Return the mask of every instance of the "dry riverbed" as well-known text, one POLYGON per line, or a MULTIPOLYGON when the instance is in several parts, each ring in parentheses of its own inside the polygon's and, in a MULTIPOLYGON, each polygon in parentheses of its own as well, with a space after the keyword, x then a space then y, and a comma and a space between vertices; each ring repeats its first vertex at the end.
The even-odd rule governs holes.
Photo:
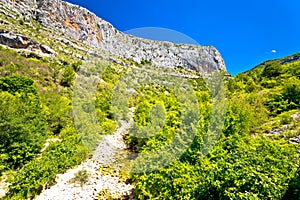
POLYGON ((49 188, 43 190, 41 194, 35 199, 40 200, 84 200, 105 199, 109 196, 115 198, 121 199, 125 197, 129 200, 133 190, 133 186, 123 177, 122 173, 115 169, 109 168, 111 162, 114 162, 117 153, 121 151, 126 151, 126 146, 123 140, 122 134, 130 129, 132 122, 127 122, 123 121, 121 127, 113 134, 104 136, 93 156, 85 161, 75 168, 67 171, 63 174, 57 175, 56 184, 49 188), (82 184, 77 183, 72 180, 79 171, 88 173, 88 179, 82 184))

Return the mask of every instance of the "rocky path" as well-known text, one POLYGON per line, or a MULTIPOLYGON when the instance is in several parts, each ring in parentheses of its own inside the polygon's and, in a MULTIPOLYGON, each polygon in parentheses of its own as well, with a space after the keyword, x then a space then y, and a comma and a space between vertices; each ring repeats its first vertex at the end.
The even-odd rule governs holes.
POLYGON ((123 121, 121 126, 114 134, 110 135, 104 136, 103 140, 98 144, 98 147, 93 156, 75 168, 69 170, 63 174, 59 174, 56 180, 56 184, 49 189, 43 190, 41 194, 35 199, 40 200, 91 200, 98 199, 98 194, 104 191, 108 192, 112 196, 117 196, 128 195, 132 193, 133 187, 131 184, 127 184, 124 180, 121 180, 117 173, 102 173, 100 169, 105 165, 106 166, 113 161, 118 151, 124 151, 126 147, 123 141, 122 137, 122 133, 126 132, 132 125, 132 122, 127 122, 123 121), (74 176, 74 174, 81 170, 86 170, 89 176, 87 182, 81 186, 78 184, 71 183, 70 181, 74 176))

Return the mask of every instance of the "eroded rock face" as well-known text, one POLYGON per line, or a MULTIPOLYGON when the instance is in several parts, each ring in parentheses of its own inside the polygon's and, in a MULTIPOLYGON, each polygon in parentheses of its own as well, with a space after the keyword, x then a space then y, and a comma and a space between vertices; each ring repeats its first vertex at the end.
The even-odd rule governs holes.
POLYGON ((11 33, 0 33, 0 43, 4 45, 8 46, 12 48, 16 48, 18 49, 22 48, 25 49, 29 47, 30 45, 34 45, 33 41, 31 39, 24 37, 20 35, 18 35, 11 33))
POLYGON ((70 3, 59 0, 0 0, 2 4, 25 16, 24 18, 37 20, 45 26, 55 29, 72 38, 80 41, 91 46, 95 47, 122 58, 128 58, 140 63, 143 60, 147 60, 161 67, 168 67, 173 68, 179 66, 202 72, 206 72, 216 70, 226 70, 224 62, 219 52, 213 46, 199 46, 195 45, 175 44, 168 42, 160 42, 139 38, 124 34, 114 28, 111 24, 100 18, 86 9, 70 3))
POLYGON ((5 45, 12 48, 19 49, 24 49, 36 53, 40 54, 53 55, 57 53, 49 47, 36 42, 33 40, 25 36, 19 34, 9 33, 0 32, 0 44, 5 45))
POLYGON ((281 61, 280 64, 283 65, 283 64, 295 61, 300 60, 300 56, 292 56, 288 57, 288 58, 281 61))

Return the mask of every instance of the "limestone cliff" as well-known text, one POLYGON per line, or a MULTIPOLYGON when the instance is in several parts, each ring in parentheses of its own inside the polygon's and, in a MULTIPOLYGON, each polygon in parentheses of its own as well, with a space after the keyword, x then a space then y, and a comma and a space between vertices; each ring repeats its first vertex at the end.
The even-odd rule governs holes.
POLYGON ((0 12, 12 18, 27 21, 34 20, 49 28, 54 29, 71 38, 121 58, 131 59, 137 62, 144 60, 150 61, 154 64, 161 67, 168 67, 172 68, 178 66, 202 72, 212 71, 216 69, 221 70, 226 70, 224 62, 219 52, 213 46, 202 46, 182 44, 174 44, 170 42, 159 42, 140 38, 125 34, 114 28, 111 24, 100 18, 86 9, 70 3, 59 0, 0 0, 0 12))

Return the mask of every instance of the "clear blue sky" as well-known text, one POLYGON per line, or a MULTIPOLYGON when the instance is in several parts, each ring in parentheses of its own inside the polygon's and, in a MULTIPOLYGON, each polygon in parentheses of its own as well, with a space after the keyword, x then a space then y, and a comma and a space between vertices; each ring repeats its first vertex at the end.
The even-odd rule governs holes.
POLYGON ((286 56, 300 51, 300 0, 208 0, 204 1, 200 0, 150 0, 152 1, 134 0, 129 1, 121 0, 87 0, 83 1, 75 0, 66 0, 72 3, 80 5, 90 10, 102 18, 108 21, 121 31, 144 27, 158 27, 171 29, 187 35, 195 40, 202 45, 213 45, 220 51, 225 61, 228 71, 233 74, 245 71, 266 60, 286 56))

